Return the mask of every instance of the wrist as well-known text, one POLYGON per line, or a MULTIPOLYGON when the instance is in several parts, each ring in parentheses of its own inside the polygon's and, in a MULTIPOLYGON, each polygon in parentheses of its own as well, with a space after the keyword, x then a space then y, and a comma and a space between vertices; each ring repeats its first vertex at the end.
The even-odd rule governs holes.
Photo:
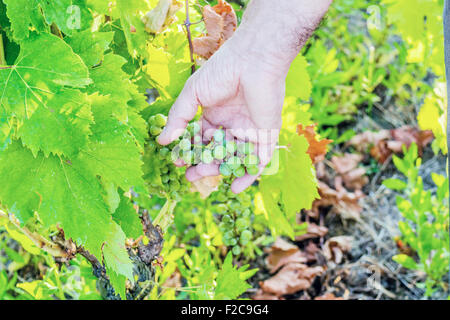
POLYGON ((287 73, 291 63, 296 57, 307 40, 315 29, 326 12, 332 0, 317 0, 313 1, 307 0, 252 0, 245 13, 241 24, 234 35, 231 40, 241 53, 248 56, 254 63, 256 59, 268 68, 278 69, 282 73, 287 73))

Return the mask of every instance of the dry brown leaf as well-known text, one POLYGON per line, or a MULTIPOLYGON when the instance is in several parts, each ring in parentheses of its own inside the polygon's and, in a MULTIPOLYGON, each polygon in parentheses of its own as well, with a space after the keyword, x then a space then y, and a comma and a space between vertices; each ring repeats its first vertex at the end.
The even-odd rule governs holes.
POLYGON ((348 141, 347 145, 351 145, 355 147, 359 152, 366 152, 369 147, 377 145, 379 141, 391 139, 390 130, 381 130, 377 132, 368 131, 364 132, 353 137, 348 141))
POLYGON ((218 190, 218 187, 223 177, 219 176, 211 176, 209 177, 205 177, 199 180, 192 182, 191 183, 191 192, 199 192, 202 199, 206 199, 211 193, 218 190))
POLYGON ((342 186, 342 177, 336 177, 335 182, 336 190, 330 187, 322 181, 318 180, 319 188, 319 192, 321 199, 316 200, 313 204, 312 211, 318 215, 320 208, 332 206, 331 212, 338 214, 344 219, 352 219, 356 220, 359 219, 362 208, 359 204, 359 200, 365 196, 359 189, 354 192, 350 192, 342 186))
POLYGON ((307 260, 308 263, 316 262, 317 260, 317 253, 321 251, 320 250, 317 245, 313 242, 312 241, 308 243, 304 250, 307 260))
POLYGON ((345 299, 341 297, 337 297, 332 293, 325 293, 324 295, 320 296, 314 298, 314 300, 345 300, 345 299))
POLYGON ((230 4, 223 0, 219 0, 218 4, 212 7, 208 5, 204 6, 202 12, 207 34, 193 40, 194 53, 203 58, 208 59, 219 49, 221 45, 233 35, 237 26, 237 17, 234 10, 230 4))
POLYGON ((363 167, 358 167, 363 160, 363 156, 359 154, 355 154, 345 153, 342 157, 332 156, 331 162, 334 168, 338 175, 342 177, 343 182, 347 188, 356 190, 360 190, 370 181, 366 175, 366 171, 363 167))
POLYGON ((390 130, 382 130, 378 132, 372 132, 368 131, 353 137, 347 144, 354 146, 358 151, 363 152, 370 148, 370 153, 379 163, 383 163, 394 153, 402 153, 404 144, 408 148, 413 143, 418 144, 419 154, 421 154, 424 148, 432 141, 434 137, 431 131, 422 131, 413 127, 406 126, 390 130))
POLYGON ((297 131, 299 135, 303 135, 308 140, 309 146, 307 153, 311 156, 310 157, 313 163, 317 163, 325 159, 325 156, 327 152, 327 146, 334 141, 326 139, 318 140, 317 138, 317 134, 315 130, 316 125, 311 125, 304 128, 302 124, 298 124, 297 131))
POLYGON ((297 241, 303 241, 303 240, 316 238, 323 237, 328 233, 328 228, 312 223, 308 223, 307 232, 304 234, 295 237, 296 242, 297 241))
POLYGON ((352 247, 353 237, 347 236, 336 236, 338 237, 333 237, 327 240, 323 247, 323 253, 325 257, 329 260, 333 261, 339 265, 343 260, 344 254, 350 251, 352 247))
POLYGON ((146 31, 150 33, 159 33, 165 29, 170 24, 175 21, 175 14, 182 6, 181 2, 177 0, 160 0, 154 9, 148 12, 142 19, 145 25, 146 31))
POLYGON ((163 286, 165 287, 176 288, 180 288, 182 287, 181 276, 180 272, 177 269, 175 272, 171 274, 171 275, 165 282, 163 286))
POLYGON ((280 296, 295 293, 299 291, 308 289, 312 284, 316 276, 323 274, 324 268, 320 266, 312 267, 308 267, 307 265, 299 263, 289 263, 282 268, 276 275, 260 283, 260 287, 264 292, 280 296))
POLYGON ((288 242, 279 237, 268 251, 270 253, 266 259, 266 266, 270 269, 270 273, 274 273, 280 268, 289 263, 295 262, 302 263, 306 263, 307 261, 306 257, 300 250, 297 246, 288 242))

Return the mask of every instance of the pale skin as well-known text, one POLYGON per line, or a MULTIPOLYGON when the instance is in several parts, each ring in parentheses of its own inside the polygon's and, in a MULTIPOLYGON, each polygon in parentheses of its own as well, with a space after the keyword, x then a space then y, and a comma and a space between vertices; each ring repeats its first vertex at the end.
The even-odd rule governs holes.
MULTIPOLYGON (((261 161, 260 173, 270 160, 278 140, 278 134, 282 124, 281 115, 285 93, 285 81, 290 65, 327 11, 332 0, 252 0, 245 13, 241 24, 232 37, 190 78, 170 111, 166 127, 157 140, 160 144, 166 145, 177 139, 196 114, 199 106, 202 106, 202 129, 205 137, 209 138, 213 128, 223 127, 227 132, 227 139, 235 138, 241 141, 250 141, 254 143, 261 161), (268 129, 272 134, 268 135, 268 129)), ((196 181, 208 176, 219 176, 219 164, 200 164, 187 169, 186 176, 189 181, 196 181)), ((231 187, 233 193, 240 193, 252 184, 258 177, 247 174, 243 177, 235 179, 231 187)))

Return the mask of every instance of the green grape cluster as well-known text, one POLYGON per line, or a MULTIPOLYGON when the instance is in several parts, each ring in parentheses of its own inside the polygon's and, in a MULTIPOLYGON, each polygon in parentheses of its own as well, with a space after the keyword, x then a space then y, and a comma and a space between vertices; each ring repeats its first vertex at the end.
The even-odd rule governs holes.
POLYGON ((231 191, 230 186, 232 179, 226 178, 219 188, 219 190, 212 195, 212 210, 220 216, 219 230, 221 231, 224 245, 231 248, 232 253, 237 256, 241 254, 253 239, 254 232, 252 232, 252 222, 253 216, 252 197, 249 191, 245 191, 239 194, 235 194, 231 191))
POLYGON ((178 168, 174 163, 181 158, 188 165, 196 165, 200 163, 210 164, 214 162, 220 165, 219 169, 222 176, 232 179, 241 177, 246 174, 255 175, 259 174, 259 158, 254 154, 255 150, 254 143, 244 142, 227 141, 225 131, 221 129, 215 131, 211 140, 207 145, 203 144, 200 124, 192 121, 180 137, 167 146, 160 146, 156 140, 162 131, 167 121, 167 117, 161 114, 157 114, 150 117, 149 121, 150 129, 150 137, 147 142, 144 160, 144 178, 148 181, 151 194, 155 194, 161 197, 169 197, 178 201, 189 189, 189 184, 185 177, 185 168, 178 168))
POLYGON ((174 165, 173 150, 181 143, 179 139, 166 146, 160 145, 156 140, 159 135, 162 131, 167 121, 167 117, 161 114, 157 114, 149 118, 150 132, 150 136, 147 142, 144 158, 144 177, 148 183, 150 193, 162 197, 167 197, 180 202, 182 196, 189 191, 189 183, 185 177, 185 168, 180 168, 174 165))
POLYGON ((220 129, 214 131, 213 138, 209 144, 204 145, 200 134, 200 127, 198 123, 192 122, 188 127, 184 135, 179 143, 180 158, 188 165, 195 165, 201 163, 210 164, 214 162, 220 164, 219 170, 222 176, 227 177, 242 177, 247 173, 251 175, 257 175, 259 172, 259 166, 260 161, 258 157, 254 154, 255 150, 254 144, 249 142, 243 142, 227 141, 224 130, 220 129))

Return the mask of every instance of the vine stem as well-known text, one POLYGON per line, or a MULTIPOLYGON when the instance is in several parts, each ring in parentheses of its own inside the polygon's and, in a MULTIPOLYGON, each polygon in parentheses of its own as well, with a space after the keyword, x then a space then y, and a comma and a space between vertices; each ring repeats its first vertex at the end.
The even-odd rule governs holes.
POLYGON ((12 214, 8 214, 1 210, 0 211, 0 217, 5 217, 22 233, 27 237, 39 248, 46 252, 55 257, 60 257, 67 258, 69 255, 67 251, 63 248, 57 244, 47 239, 36 233, 31 232, 27 227, 21 227, 19 222, 12 214))
POLYGON ((0 66, 3 65, 7 65, 6 58, 5 59, 5 54, 3 42, 3 36, 0 32, 0 66))
POLYGON ((185 0, 186 15, 186 19, 184 24, 186 28, 187 35, 189 46, 190 51, 191 67, 191 74, 194 74, 196 70, 195 65, 195 63, 193 51, 193 45, 191 31, 190 27, 192 24, 190 20, 189 13, 189 0, 185 0))
POLYGON ((154 221, 153 224, 160 227, 163 233, 165 233, 173 221, 173 212, 176 206, 177 202, 177 201, 171 199, 167 199, 166 203, 164 205, 161 209, 154 221))

